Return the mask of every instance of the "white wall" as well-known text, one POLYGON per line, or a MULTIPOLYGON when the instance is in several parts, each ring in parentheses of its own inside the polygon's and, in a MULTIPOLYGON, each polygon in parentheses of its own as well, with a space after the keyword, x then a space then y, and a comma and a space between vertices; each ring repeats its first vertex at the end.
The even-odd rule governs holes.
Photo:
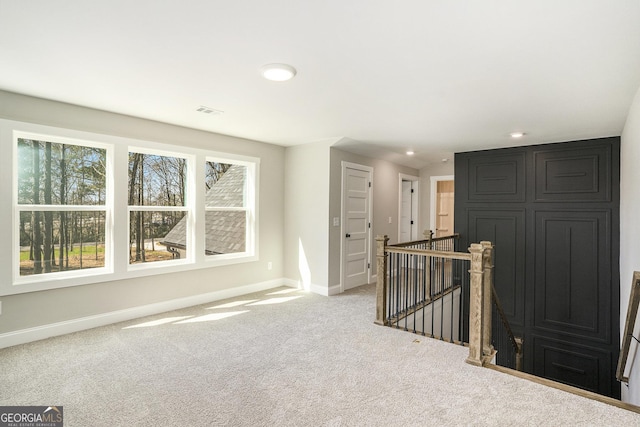
POLYGON ((296 285, 308 290, 325 295, 329 295, 328 266, 328 250, 329 160, 329 147, 332 141, 325 141, 286 148, 285 155, 285 172, 286 180, 284 190, 284 218, 286 226, 284 234, 285 250, 284 259, 285 263, 284 270, 285 277, 290 280, 292 285, 296 285))
MULTIPOLYGON (((639 165, 640 157, 640 90, 639 90, 630 109, 621 139, 620 231, 620 332, 622 338, 630 293, 632 276, 634 271, 640 271, 640 169, 639 165)), ((629 384, 629 388, 622 386, 622 394, 623 400, 640 406, 640 352, 630 355, 627 364, 631 369, 629 384)), ((634 336, 638 337, 640 333, 640 327, 636 327, 634 336)), ((638 347, 633 343, 632 350, 638 347)))
MULTIPOLYGON (((283 270, 284 147, 170 125, 137 118, 0 91, 0 118, 91 132, 251 156, 260 158, 259 231, 259 260, 254 262, 132 279, 114 281, 1 297, 0 335, 44 325, 125 310, 140 306, 243 288, 257 284, 282 283, 283 270), (268 261, 273 262, 273 270, 267 270, 268 261)), ((0 210, 0 257, 10 257, 12 225, 11 208, 5 205, 0 210)), ((10 171, 3 170, 0 185, 2 201, 11 200, 12 193, 10 171)), ((4 153, 8 147, 0 147, 4 153)))

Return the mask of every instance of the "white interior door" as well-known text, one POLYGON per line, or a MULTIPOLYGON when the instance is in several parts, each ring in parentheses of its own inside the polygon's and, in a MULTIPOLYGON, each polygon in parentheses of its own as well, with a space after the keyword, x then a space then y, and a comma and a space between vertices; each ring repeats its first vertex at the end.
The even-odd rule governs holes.
POLYGON ((342 265, 344 290, 365 284, 370 280, 370 223, 371 219, 370 215, 371 169, 360 169, 355 165, 343 166, 343 256, 342 265))
POLYGON ((417 212, 418 204, 416 199, 417 197, 417 192, 415 187, 417 187, 417 181, 402 179, 401 182, 401 194, 399 222, 399 242, 405 242, 417 240, 417 212))

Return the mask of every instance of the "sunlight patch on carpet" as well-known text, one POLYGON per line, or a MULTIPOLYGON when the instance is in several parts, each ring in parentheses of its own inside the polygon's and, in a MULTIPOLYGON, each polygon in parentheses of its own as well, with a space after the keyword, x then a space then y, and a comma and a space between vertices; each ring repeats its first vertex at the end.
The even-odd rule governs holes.
POLYGON ((292 296, 290 297, 282 297, 272 298, 265 300, 260 301, 250 304, 247 305, 251 306, 264 305, 277 304, 284 303, 303 297, 301 296, 292 296))
POLYGON ((254 299, 252 300, 243 300, 230 302, 228 303, 215 306, 206 308, 207 309, 230 308, 236 307, 238 306, 245 305, 249 304, 253 302, 260 301, 255 299, 254 299))
POLYGON ((176 324, 182 324, 202 322, 214 321, 250 312, 247 310, 244 311, 240 311, 221 313, 215 313, 196 317, 174 323, 176 324))
POLYGON ((178 321, 192 317, 193 316, 179 316, 177 317, 169 317, 152 321, 142 323, 135 325, 124 327, 123 329, 139 328, 152 327, 174 322, 178 321))
POLYGON ((301 290, 294 288, 290 288, 292 289, 286 289, 269 293, 265 294, 268 295, 278 295, 287 294, 300 291, 301 290))

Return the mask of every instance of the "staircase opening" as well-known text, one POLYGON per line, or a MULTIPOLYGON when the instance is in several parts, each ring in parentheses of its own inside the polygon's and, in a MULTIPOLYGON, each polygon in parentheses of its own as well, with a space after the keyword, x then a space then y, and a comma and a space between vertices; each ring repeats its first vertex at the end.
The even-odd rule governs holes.
POLYGON ((522 340, 514 335, 493 287, 492 260, 493 247, 489 241, 471 245, 468 252, 458 252, 459 235, 455 234, 433 238, 433 233, 429 232, 425 239, 387 246, 387 236, 379 236, 377 256, 378 265, 379 277, 377 292, 377 323, 456 344, 470 346, 469 363, 483 365, 490 362, 514 369, 522 370, 522 340))

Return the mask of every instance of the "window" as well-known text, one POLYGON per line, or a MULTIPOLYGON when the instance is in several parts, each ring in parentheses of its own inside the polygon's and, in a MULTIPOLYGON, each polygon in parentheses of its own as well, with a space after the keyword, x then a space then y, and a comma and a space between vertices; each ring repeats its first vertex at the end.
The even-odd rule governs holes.
POLYGON ((208 158, 205 164, 205 252, 207 256, 242 253, 246 253, 248 247, 247 236, 251 236, 251 230, 247 227, 250 222, 250 209, 247 209, 247 166, 239 164, 223 163, 208 158))
POLYGON ((187 258, 188 210, 186 203, 187 185, 187 159, 182 157, 154 154, 135 151, 129 152, 128 179, 129 229, 129 264, 137 264, 187 258))
POLYGON ((0 156, 0 176, 13 181, 12 203, 1 207, 0 235, 12 237, 12 243, 0 251, 11 256, 0 256, 0 295, 6 295, 224 265, 257 260, 257 193, 259 159, 191 148, 11 121, 0 119, 0 142, 11 147, 11 156, 0 156))
POLYGON ((109 210, 107 204, 108 193, 107 182, 107 149, 96 144, 81 145, 78 141, 64 141, 54 138, 44 138, 34 135, 24 135, 17 138, 17 211, 19 243, 17 274, 21 277, 99 268, 104 268, 109 261, 105 254, 108 237, 106 226, 109 210))

